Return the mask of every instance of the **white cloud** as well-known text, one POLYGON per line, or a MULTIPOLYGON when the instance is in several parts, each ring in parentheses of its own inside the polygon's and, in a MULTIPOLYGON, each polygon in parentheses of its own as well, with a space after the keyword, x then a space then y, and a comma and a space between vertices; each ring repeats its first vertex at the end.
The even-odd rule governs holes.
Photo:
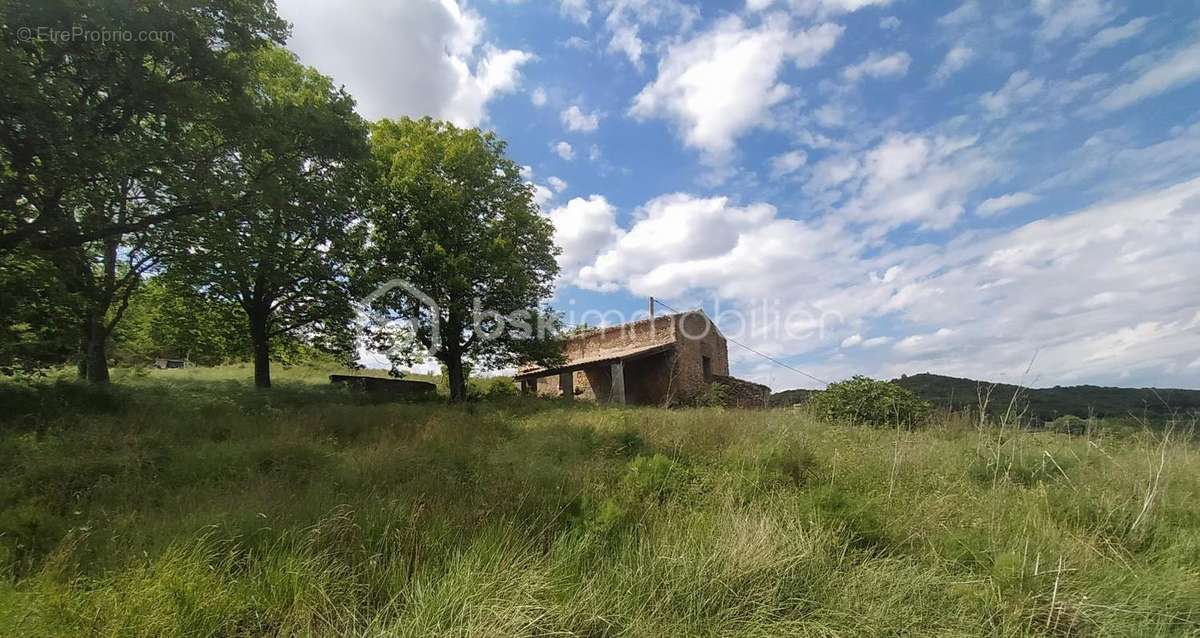
POLYGON ((818 162, 806 187, 807 192, 826 201, 841 202, 835 209, 848 220, 872 225, 875 235, 905 224, 917 224, 923 227, 937 229, 950 227, 964 212, 966 199, 978 187, 994 179, 998 168, 998 162, 976 145, 977 138, 891 133, 876 146, 858 154, 829 157, 818 162))
POLYGON ((635 67, 640 70, 642 66, 643 43, 639 36, 639 29, 637 25, 620 25, 614 29, 608 45, 608 52, 623 53, 635 67))
POLYGON ((881 19, 879 25, 881 29, 888 30, 896 30, 901 26, 902 22, 897 16, 888 16, 881 19))
POLYGON ((560 277, 565 283, 575 283, 580 267, 591 263, 595 257, 614 243, 622 234, 616 223, 616 209, 601 195, 592 195, 587 198, 573 198, 565 205, 551 210, 547 216, 555 227, 554 242, 563 250, 557 259, 561 270, 560 277))
POLYGON ((561 0, 560 5, 560 14, 582 24, 585 25, 590 21, 591 13, 587 0, 561 0))
POLYGON ((1044 41, 1058 40, 1064 37, 1077 37, 1086 34, 1110 21, 1121 11, 1120 7, 1108 0, 1033 0, 1033 10, 1044 21, 1036 34, 1044 41))
POLYGON ((560 117, 564 126, 570 131, 581 132, 593 132, 598 128, 600 116, 597 112, 590 113, 586 113, 580 109, 578 105, 572 105, 561 112, 560 117))
POLYGON ((541 209, 545 208, 554 198, 554 194, 551 189, 541 184, 531 183, 534 190, 533 199, 536 205, 541 209))
POLYGON ((948 51, 942 62, 940 64, 934 74, 934 80, 938 82, 943 82, 967 66, 975 57, 975 51, 971 48, 963 44, 958 44, 948 51))
POLYGON ((640 71, 643 66, 642 57, 646 49, 642 36, 643 26, 650 29, 671 28, 671 36, 677 37, 687 32, 699 17, 699 11, 691 5, 677 0, 606 0, 608 13, 605 19, 605 26, 610 35, 607 51, 622 54, 640 71))
POLYGON ((495 98, 518 88, 521 67, 533 59, 533 54, 520 50, 499 48, 483 40, 484 20, 451 0, 412 0, 401 3, 383 2, 332 3, 321 0, 282 0, 279 4, 280 14, 293 23, 293 33, 287 44, 305 63, 315 66, 341 83, 355 96, 364 117, 434 116, 472 127, 487 119, 487 104, 495 98), (373 64, 364 64, 364 60, 379 61, 373 64))
POLYGON ((1031 100, 1040 95, 1045 87, 1045 83, 1043 79, 1032 76, 1028 71, 1020 70, 1010 75, 1005 84, 997 91, 983 94, 980 98, 980 102, 993 117, 1001 117, 1008 114, 1011 107, 1031 100))
POLYGON ((834 45, 844 30, 839 25, 823 24, 801 31, 793 30, 787 18, 774 15, 765 18, 759 27, 748 27, 739 17, 731 16, 718 21, 711 30, 672 46, 659 64, 657 78, 643 88, 634 101, 629 113, 640 119, 659 117, 670 119, 676 124, 687 146, 702 150, 710 160, 721 162, 733 149, 736 139, 751 129, 764 125, 769 121, 771 108, 787 98, 793 90, 777 78, 787 60, 802 68, 815 66, 834 45))
POLYGON ((792 150, 773 157, 770 159, 772 177, 779 178, 793 173, 803 167, 807 162, 807 155, 804 151, 798 150, 792 150))
POLYGON ((1143 69, 1137 78, 1116 88, 1101 100, 1100 107, 1105 110, 1113 111, 1122 109, 1146 99, 1177 89, 1200 79, 1200 40, 1160 56, 1143 69))
POLYGON ((600 148, 597 144, 592 144, 589 149, 588 157, 590 161, 595 162, 599 161, 602 157, 602 153, 600 148))
POLYGON ((949 13, 942 16, 938 19, 938 23, 943 26, 950 27, 959 27, 979 19, 983 15, 977 0, 967 0, 954 10, 949 13))
POLYGON ((568 186, 567 182, 556 176, 547 177, 547 182, 553 190, 554 192, 559 193, 563 192, 568 186))
MULTIPOLYGON (((805 222, 783 218, 767 203, 735 205, 727 198, 676 194, 655 198, 641 208, 627 232, 608 230, 598 242, 611 246, 578 270, 582 285, 669 298, 711 292, 748 313, 767 300, 782 300, 784 312, 808 308, 840 317, 821 338, 812 334, 810 318, 771 314, 764 325, 735 337, 779 357, 812 353, 822 361, 814 371, 830 379, 858 372, 883 377, 929 370, 952 375, 1012 381, 1019 377, 1035 352, 1039 352, 1034 374, 1039 383, 1104 382, 1127 370, 1167 379, 1166 383, 1195 385, 1188 367, 1200 350, 1200 293, 1191 274, 1200 270, 1200 253, 1191 248, 1200 240, 1200 178, 1192 180, 987 235, 971 232, 942 246, 881 246, 863 241, 853 228, 836 223, 837 215, 805 222), (853 362, 839 366, 828 361, 829 348, 838 346, 855 351, 853 362), (786 327, 810 327, 795 335, 786 327)), ((744 326, 722 325, 732 332, 744 326)))
POLYGON ((984 200, 975 210, 978 215, 986 217, 995 215, 1008 210, 1025 206, 1038 201, 1040 198, 1036 195, 1026 192, 1016 192, 984 200))
POLYGON ((568 161, 574 159, 574 150, 568 142, 564 141, 560 141, 553 145, 553 149, 558 156, 563 159, 568 161))
POLYGON ((530 98, 533 105, 537 107, 542 107, 547 103, 548 97, 544 87, 537 87, 531 94, 530 98))
POLYGON ((1142 33, 1150 21, 1148 17, 1137 17, 1122 25, 1106 28, 1098 32, 1085 44, 1081 47, 1075 58, 1075 63, 1090 57, 1103 50, 1117 45, 1142 33))
POLYGON ((814 15, 826 17, 856 12, 869 7, 881 7, 890 5, 893 0, 790 0, 790 5, 793 10, 803 15, 814 15))
POLYGON ((873 51, 862 61, 843 70, 842 75, 844 79, 850 82, 856 82, 865 77, 882 78, 893 78, 902 77, 907 74, 911 61, 911 56, 905 52, 900 52, 885 56, 873 51))
POLYGON ((585 39, 579 36, 572 36, 560 42, 559 45, 563 47, 580 51, 586 51, 591 48, 591 44, 585 39))

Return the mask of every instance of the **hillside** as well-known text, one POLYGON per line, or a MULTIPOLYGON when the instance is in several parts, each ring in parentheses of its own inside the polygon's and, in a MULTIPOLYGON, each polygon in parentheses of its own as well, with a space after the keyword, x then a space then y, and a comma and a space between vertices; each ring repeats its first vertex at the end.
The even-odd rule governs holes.
MULTIPOLYGON (((1016 410, 1027 407, 1026 415, 1048 421, 1065 414, 1086 418, 1090 414, 1100 418, 1138 417, 1158 420, 1169 417, 1172 413, 1184 415, 1200 412, 1200 390, 1104 387, 1088 385, 1025 389, 1009 384, 996 384, 991 395, 988 411, 995 415, 1006 410, 1014 394, 1019 391, 1016 410)), ((894 381, 940 407, 951 407, 955 409, 978 408, 978 388, 989 386, 989 382, 924 373, 899 378, 894 381)))
MULTIPOLYGON (((1050 420, 1066 414, 1086 418, 1090 415, 1100 418, 1117 418, 1134 417, 1160 421, 1174 414, 1181 416, 1200 412, 1200 390, 1107 387, 1087 385, 1044 388, 1023 388, 1010 384, 994 384, 987 409, 991 415, 998 415, 1007 410, 1014 394, 1019 392, 1015 408, 1018 412, 1024 409, 1027 416, 1036 420, 1050 420)), ((980 388, 987 389, 991 382, 923 373, 892 380, 939 407, 959 410, 978 409, 980 388)), ((772 394, 772 406, 786 406, 805 402, 813 390, 789 390, 772 394)))

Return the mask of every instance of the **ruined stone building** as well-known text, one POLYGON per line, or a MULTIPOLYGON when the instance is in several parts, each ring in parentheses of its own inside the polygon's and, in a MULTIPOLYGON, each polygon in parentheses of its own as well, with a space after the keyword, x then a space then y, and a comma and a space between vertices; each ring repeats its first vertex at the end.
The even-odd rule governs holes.
POLYGON ((702 310, 661 316, 604 328, 589 329, 571 336, 564 345, 565 363, 553 368, 533 367, 521 369, 515 377, 521 383, 523 392, 607 402, 646 405, 670 405, 687 402, 703 392, 713 383, 724 386, 728 405, 760 408, 766 406, 770 390, 765 386, 730 377, 726 339, 702 310))

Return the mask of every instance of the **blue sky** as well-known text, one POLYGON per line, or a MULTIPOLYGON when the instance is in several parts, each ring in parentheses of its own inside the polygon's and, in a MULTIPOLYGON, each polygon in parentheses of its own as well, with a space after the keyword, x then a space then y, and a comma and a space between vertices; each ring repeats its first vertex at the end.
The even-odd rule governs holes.
MULTIPOLYGON (((678 0, 346 0, 280 0, 280 12, 295 25, 290 47, 306 62, 348 87, 366 118, 430 115, 498 131, 537 189, 542 210, 556 225, 563 272, 554 305, 576 321, 599 322, 585 311, 642 311, 650 294, 678 308, 703 306, 729 336, 821 378, 930 372, 1009 381, 1023 378, 1038 386, 1081 383, 1200 387, 1200 94, 1200 5, 1192 1, 1122 3, 1111 0, 918 1, 914 0, 757 0, 701 3, 678 0)), ((817 385, 803 376, 731 346, 733 373, 782 389, 817 385)))

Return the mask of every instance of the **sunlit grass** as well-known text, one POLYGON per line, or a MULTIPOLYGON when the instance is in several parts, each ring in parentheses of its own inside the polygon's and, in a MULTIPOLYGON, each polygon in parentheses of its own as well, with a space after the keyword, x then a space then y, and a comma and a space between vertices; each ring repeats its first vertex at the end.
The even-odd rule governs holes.
POLYGON ((327 370, 277 370, 278 387, 266 394, 250 388, 248 369, 123 372, 109 394, 46 381, 39 389, 2 387, 7 406, 0 424, 0 634, 131 636, 377 635, 381 636, 948 635, 1195 635, 1200 629, 1200 463, 1195 444, 1150 433, 1082 437, 968 427, 951 420, 914 432, 822 424, 794 411, 757 412, 568 406, 552 401, 505 399, 461 406, 370 403, 326 382, 327 370))

